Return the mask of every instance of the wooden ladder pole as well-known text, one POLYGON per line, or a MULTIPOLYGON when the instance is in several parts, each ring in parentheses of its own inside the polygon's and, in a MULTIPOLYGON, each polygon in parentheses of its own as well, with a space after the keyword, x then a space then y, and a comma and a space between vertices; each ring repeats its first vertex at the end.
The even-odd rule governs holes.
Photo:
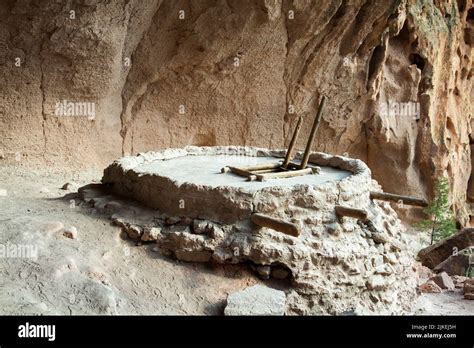
POLYGON ((269 173, 255 174, 258 181, 264 181, 272 179, 278 179, 295 177, 304 175, 313 174, 316 170, 312 168, 307 168, 305 169, 293 170, 289 171, 275 172, 269 173))
POLYGON ((288 165, 292 159, 292 154, 301 128, 303 120, 302 116, 299 117, 299 118, 295 129, 291 140, 287 151, 286 156, 282 165, 282 169, 287 169, 288 165))
POLYGON ((300 165, 300 169, 304 169, 306 168, 308 163, 311 150, 311 147, 316 133, 319 126, 325 104, 326 98, 325 96, 322 96, 318 111, 312 127, 310 135, 307 142, 305 152, 302 161, 300 165))

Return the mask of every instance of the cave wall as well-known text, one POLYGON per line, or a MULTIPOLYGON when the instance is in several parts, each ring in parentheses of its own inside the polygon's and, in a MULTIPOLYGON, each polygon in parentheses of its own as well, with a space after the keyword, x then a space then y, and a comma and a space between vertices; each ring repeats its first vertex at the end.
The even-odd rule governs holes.
POLYGON ((350 0, 313 1, 297 0, 164 0, 70 1, 4 0, 0 5, 0 157, 5 161, 74 166, 105 165, 122 154, 189 145, 248 145, 280 148, 287 145, 297 118, 302 114, 306 121, 298 145, 302 149, 321 95, 328 96, 327 108, 314 146, 315 150, 348 155, 364 160, 386 191, 430 197, 435 178, 442 175, 450 176, 453 206, 462 225, 468 223, 474 194, 471 159, 472 127, 472 57, 474 14, 472 0, 350 0), (95 118, 55 116, 55 106, 62 101, 95 103, 95 118), (387 116, 380 107, 390 102, 403 103, 420 102, 418 116, 387 116))

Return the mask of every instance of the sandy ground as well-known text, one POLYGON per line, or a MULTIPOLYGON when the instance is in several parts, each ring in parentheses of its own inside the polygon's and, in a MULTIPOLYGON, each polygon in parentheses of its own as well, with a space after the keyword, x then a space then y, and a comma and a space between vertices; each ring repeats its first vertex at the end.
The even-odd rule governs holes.
POLYGON ((474 315, 474 301, 470 300, 466 300, 463 298, 462 289, 455 289, 457 290, 436 294, 422 294, 419 298, 413 309, 413 314, 426 315, 474 315))
POLYGON ((92 170, 88 172, 70 174, 28 170, 17 167, 2 166, 0 172, 0 244, 14 246, 38 246, 36 258, 9 257, 0 259, 0 314, 222 314, 227 294, 242 289, 259 281, 246 266, 217 266, 183 263, 163 256, 153 251, 154 244, 137 246, 121 234, 120 230, 92 208, 82 205, 73 193, 60 189, 65 182, 74 182, 79 186, 101 179, 101 172, 92 170), (67 228, 74 225, 78 231, 78 238, 74 240, 66 237, 56 229, 59 222, 67 228))
MULTIPOLYGON (((89 206, 81 203, 74 192, 78 187, 93 182, 100 182, 101 171, 93 169, 82 172, 25 169, 19 165, 2 165, 0 169, 0 244, 11 248, 10 256, 0 258, 0 314, 208 314, 217 315, 222 314, 228 294, 259 282, 285 290, 289 289, 287 284, 270 281, 260 281, 246 265, 225 266, 185 263, 174 260, 153 251, 154 244, 137 245, 123 236, 119 228, 111 224, 107 217, 89 206), (59 229, 63 226, 67 228, 74 226, 78 232, 77 239, 66 238, 59 229), (66 181, 75 184, 70 190, 60 189, 66 181), (23 245, 22 257, 12 257, 12 252, 20 250, 23 245)), ((474 314, 474 301, 463 300, 460 291, 451 293, 422 295, 415 307, 415 314, 474 314)))

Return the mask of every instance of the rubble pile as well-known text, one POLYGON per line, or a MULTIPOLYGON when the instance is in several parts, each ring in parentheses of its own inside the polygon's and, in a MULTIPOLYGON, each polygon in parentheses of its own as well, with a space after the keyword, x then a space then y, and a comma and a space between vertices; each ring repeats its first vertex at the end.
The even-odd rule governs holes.
POLYGON ((418 258, 423 265, 431 269, 436 274, 418 287, 418 290, 422 293, 439 293, 445 291, 454 291, 457 289, 463 289, 465 299, 474 299, 474 283, 472 278, 470 278, 474 268, 474 229, 470 228, 466 228, 450 237, 436 243, 419 251, 418 258))

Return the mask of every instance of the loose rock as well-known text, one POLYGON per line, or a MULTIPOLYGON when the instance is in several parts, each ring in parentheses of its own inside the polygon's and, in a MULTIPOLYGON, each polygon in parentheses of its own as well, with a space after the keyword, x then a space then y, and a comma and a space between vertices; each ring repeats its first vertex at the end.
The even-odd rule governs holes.
POLYGON ((141 240, 145 242, 155 241, 157 240, 159 235, 161 232, 161 228, 155 227, 147 227, 146 229, 145 227, 141 238, 141 240))
POLYGON ((470 300, 474 300, 474 279, 467 279, 464 283, 464 284, 463 288, 464 298, 470 300))
POLYGON ((141 236, 143 232, 141 227, 137 225, 127 223, 126 222, 122 228, 122 229, 127 235, 130 239, 134 239, 135 240, 140 239, 141 236))
POLYGON ((474 245, 474 228, 469 228, 461 231, 450 237, 436 243, 428 247, 423 249, 418 253, 418 257, 424 266, 426 266, 432 269, 434 268, 452 255, 455 247, 458 250, 462 250, 474 245))
POLYGON ((470 278, 462 276, 457 275, 453 275, 452 278, 456 288, 462 289, 464 285, 464 282, 470 278))
POLYGON ((77 228, 73 226, 70 227, 65 229, 63 233, 64 236, 72 239, 76 239, 78 234, 77 228))
POLYGON ((453 281, 449 275, 445 272, 443 272, 435 276, 430 279, 431 280, 435 283, 442 289, 450 290, 454 290, 455 286, 453 281))
POLYGON ((431 278, 433 275, 433 271, 427 267, 418 262, 416 262, 414 266, 414 268, 417 273, 419 279, 421 279, 425 280, 431 278))
POLYGON ((284 315, 286 304, 286 296, 283 291, 277 290, 260 285, 255 285, 240 291, 229 295, 227 299, 227 304, 223 314, 227 315, 284 315))
POLYGON ((442 290, 434 281, 430 280, 426 282, 418 287, 418 290, 422 293, 441 293, 442 291, 442 290))
POLYGON ((434 270, 436 272, 445 272, 451 275, 465 275, 467 270, 469 266, 469 256, 462 254, 458 254, 456 255, 452 255, 435 267, 434 270))

